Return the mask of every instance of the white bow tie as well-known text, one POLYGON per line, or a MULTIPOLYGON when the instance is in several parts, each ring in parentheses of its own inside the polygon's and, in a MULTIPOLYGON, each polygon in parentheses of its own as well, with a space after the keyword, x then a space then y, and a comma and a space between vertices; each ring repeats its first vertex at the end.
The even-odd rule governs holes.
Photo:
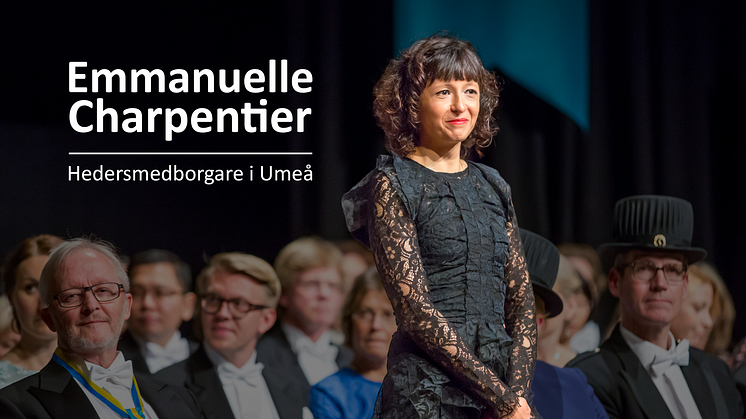
POLYGON ((338 353, 338 348, 332 345, 315 345, 309 341, 299 341, 297 344, 297 353, 305 352, 316 357, 328 362, 332 362, 335 361, 338 353))
POLYGON ((258 387, 263 379, 262 374, 264 366, 262 363, 256 363, 249 367, 239 369, 227 362, 225 362, 218 366, 217 370, 222 382, 225 384, 234 384, 239 380, 244 382, 251 386, 258 387))
POLYGON ((114 362, 108 370, 98 365, 90 364, 89 375, 90 380, 95 383, 100 387, 104 387, 110 383, 123 386, 130 390, 133 382, 133 373, 131 363, 129 360, 124 362, 114 362))
POLYGON ((671 365, 687 366, 689 363, 689 341, 684 338, 676 347, 674 351, 656 355, 653 361, 649 367, 649 369, 653 377, 657 377, 665 373, 671 365))
POLYGON ((167 345, 166 347, 162 347, 156 343, 152 342, 148 342, 145 344, 147 351, 155 357, 167 360, 173 361, 173 363, 179 362, 189 356, 188 351, 188 347, 180 341, 175 341, 178 343, 174 345, 167 345))

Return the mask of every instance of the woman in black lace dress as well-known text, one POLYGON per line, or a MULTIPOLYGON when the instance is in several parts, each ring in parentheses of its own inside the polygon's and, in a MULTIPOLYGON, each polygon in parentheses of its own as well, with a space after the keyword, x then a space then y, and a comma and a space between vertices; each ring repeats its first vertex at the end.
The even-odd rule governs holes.
POLYGON ((438 34, 417 42, 390 63, 375 88, 374 110, 379 124, 385 132, 390 156, 380 157, 376 168, 342 198, 348 227, 354 236, 373 251, 384 285, 399 324, 390 347, 387 373, 379 398, 375 418, 517 418, 538 417, 531 405, 530 383, 533 375, 537 339, 533 299, 509 188, 497 171, 484 165, 463 160, 467 153, 487 146, 496 130, 491 114, 498 101, 499 90, 494 75, 485 70, 472 44, 449 35, 438 34))

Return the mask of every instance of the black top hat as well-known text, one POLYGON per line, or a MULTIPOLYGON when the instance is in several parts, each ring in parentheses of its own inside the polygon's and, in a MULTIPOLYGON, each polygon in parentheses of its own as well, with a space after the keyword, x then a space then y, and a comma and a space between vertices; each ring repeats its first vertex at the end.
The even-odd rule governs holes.
POLYGON ((548 240, 530 231, 523 229, 519 229, 529 273, 529 277, 533 287, 534 293, 544 301, 547 317, 553 317, 559 314, 563 308, 563 304, 561 298, 552 289, 557 277, 559 267, 560 253, 556 246, 548 240))
POLYGON ((597 249, 605 269, 610 269, 617 254, 633 250, 644 250, 658 252, 667 252, 683 254, 689 265, 705 258, 708 252, 701 248, 691 247, 691 240, 693 232, 693 210, 691 204, 686 200, 669 196, 641 195, 624 198, 616 203, 614 214, 614 242, 603 244, 597 249))

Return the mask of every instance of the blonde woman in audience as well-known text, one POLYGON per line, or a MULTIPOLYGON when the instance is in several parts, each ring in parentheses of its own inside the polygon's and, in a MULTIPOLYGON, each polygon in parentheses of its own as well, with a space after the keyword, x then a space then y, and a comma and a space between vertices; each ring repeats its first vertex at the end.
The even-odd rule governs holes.
POLYGON ((0 298, 0 358, 6 354, 17 344, 20 339, 20 334, 15 331, 12 324, 13 322, 13 317, 12 308, 8 299, 4 294, 0 298))
MULTIPOLYGON (((722 316, 723 312, 722 300, 718 293, 719 283, 698 265, 693 265, 688 268, 689 286, 688 298, 683 302, 681 310, 671 324, 671 331, 677 339, 688 339, 691 346, 701 350, 705 349, 713 331, 714 326, 722 316)), ((718 336, 718 340, 730 340, 729 334, 725 336, 718 336)))
POLYGON ((694 264, 706 275, 710 277, 714 281, 716 298, 720 307, 719 315, 713 317, 713 326, 712 331, 705 347, 705 351, 710 354, 720 357, 727 361, 730 356, 728 352, 730 348, 732 337, 733 326, 735 319, 736 313, 732 297, 725 283, 716 268, 709 262, 704 261, 694 264))
POLYGON ((368 418, 372 416, 377 395, 387 371, 387 356, 392 336, 396 329, 396 322, 392 307, 384 290, 381 280, 375 267, 371 267, 356 279, 343 309, 342 323, 346 338, 346 345, 353 350, 355 357, 349 368, 344 368, 312 387, 310 397, 310 409, 316 419, 343 419, 368 418))
POLYGON ((570 335, 570 347, 576 352, 581 353, 595 349, 600 344, 601 338, 600 326, 592 318, 599 301, 600 293, 606 291, 607 287, 606 279, 602 272, 601 262, 595 250, 590 245, 573 243, 565 243, 557 246, 561 254, 567 257, 583 281, 582 295, 578 296, 579 307, 577 315, 566 330, 566 334, 570 335), (583 312, 587 312, 587 317, 583 312))
POLYGON ((2 268, 2 278, 6 294, 12 306, 14 317, 12 324, 21 335, 21 339, 15 347, 0 359, 0 389, 40 370, 50 361, 57 346, 57 335, 49 329, 41 318, 38 288, 41 272, 49 257, 49 253, 53 247, 62 242, 61 238, 49 235, 39 235, 25 240, 10 253, 2 268))
POLYGON ((569 337, 566 333, 568 327, 578 313, 578 302, 579 296, 582 292, 582 281, 570 262, 565 256, 561 256, 557 279, 552 290, 561 297, 564 307, 561 313, 554 317, 546 319, 543 329, 538 341, 538 359, 561 368, 578 354, 569 346, 569 337))

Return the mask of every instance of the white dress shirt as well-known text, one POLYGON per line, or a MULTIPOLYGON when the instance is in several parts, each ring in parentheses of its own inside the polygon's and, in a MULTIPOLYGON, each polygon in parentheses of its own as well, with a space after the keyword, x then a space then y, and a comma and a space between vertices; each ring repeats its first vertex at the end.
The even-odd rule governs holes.
POLYGON ((570 342, 570 348, 578 354, 593 350, 599 346, 601 339, 599 327, 595 322, 589 320, 576 334, 571 337, 570 342))
POLYGON ((190 355, 190 348, 188 340, 182 337, 178 329, 167 343, 165 347, 163 347, 154 342, 147 342, 138 337, 133 334, 133 338, 137 341, 139 349, 145 360, 151 375, 162 369, 187 359, 190 355))
POLYGON ((669 332, 670 349, 666 350, 648 341, 644 340, 620 325, 620 333, 635 354, 659 391, 674 419, 701 419, 700 413, 681 370, 680 366, 687 366, 689 362, 688 340, 683 340, 677 345, 674 336, 669 332))
POLYGON ((288 340, 293 351, 298 357, 298 361, 310 385, 312 386, 327 377, 337 372, 339 368, 336 362, 336 358, 340 349, 331 343, 330 333, 328 331, 321 335, 315 343, 302 331, 297 328, 283 322, 281 326, 288 340))
MULTIPOLYGON (((126 409, 134 408, 135 404, 132 397, 131 388, 133 381, 133 373, 131 361, 125 359, 120 351, 108 369, 95 364, 90 363, 73 354, 65 354, 70 362, 75 362, 81 371, 97 385, 114 397, 126 409)), ((98 415, 102 419, 121 419, 121 417, 76 380, 72 377, 81 388, 88 398, 98 415)), ((159 418, 150 406, 143 398, 143 409, 146 419, 155 419, 159 418)))
POLYGON ((256 363, 257 354, 255 350, 250 359, 240 368, 224 359, 221 355, 205 341, 204 347, 208 357, 216 368, 224 390, 234 416, 238 419, 279 419, 279 415, 270 394, 262 373, 263 363, 256 363))

